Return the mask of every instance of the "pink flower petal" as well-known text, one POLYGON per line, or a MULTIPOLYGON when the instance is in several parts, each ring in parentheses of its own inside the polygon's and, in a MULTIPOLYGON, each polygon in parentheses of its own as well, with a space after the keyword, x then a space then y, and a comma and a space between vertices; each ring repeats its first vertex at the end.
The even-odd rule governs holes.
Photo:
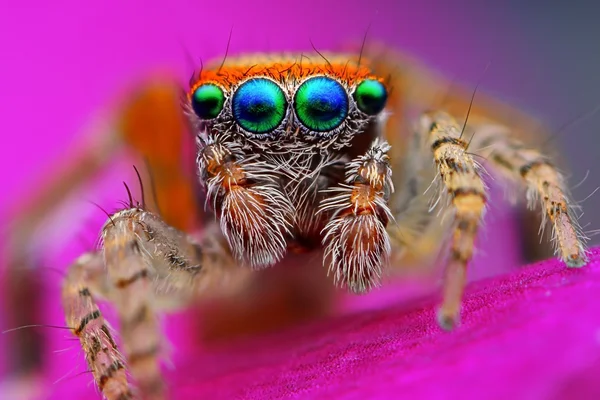
MULTIPOLYGON (((450 398, 473 399, 598 399, 600 395, 600 249, 591 251, 591 263, 582 269, 569 269, 555 259, 539 263, 515 273, 474 283, 467 290, 461 327, 453 333, 442 332, 435 324, 436 299, 430 297, 407 304, 391 304, 379 311, 365 311, 274 334, 244 340, 216 349, 186 353, 184 349, 179 349, 174 369, 165 372, 175 399, 274 399, 295 398, 328 399, 450 398)), ((87 398, 95 393, 91 386, 76 392, 69 383, 61 383, 52 398, 87 398)))

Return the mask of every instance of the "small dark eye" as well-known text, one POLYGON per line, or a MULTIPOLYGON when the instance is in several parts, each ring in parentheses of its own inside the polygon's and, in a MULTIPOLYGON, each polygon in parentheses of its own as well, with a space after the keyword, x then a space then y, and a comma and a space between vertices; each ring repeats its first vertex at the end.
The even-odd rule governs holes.
POLYGON ((309 129, 316 132, 326 132, 334 129, 341 125, 347 116, 349 105, 348 96, 344 87, 338 82, 332 78, 321 76, 310 78, 300 85, 294 97, 294 105, 297 116, 301 123, 309 129))
POLYGON ((244 82, 235 92, 232 99, 232 113, 237 123, 245 130, 250 132, 259 134, 271 132, 279 126, 285 117, 287 106, 285 95, 280 87, 274 82, 265 78, 256 78, 244 82))
POLYGON ((191 100, 192 107, 194 111, 199 118, 207 120, 216 118, 219 115, 223 108, 225 97, 222 90, 219 86, 212 84, 203 84, 196 89, 193 94, 191 100))
POLYGON ((362 82, 357 86, 353 95, 359 110, 368 115, 375 115, 381 112, 385 107, 388 95, 386 88, 382 83, 376 80, 369 79, 362 82))

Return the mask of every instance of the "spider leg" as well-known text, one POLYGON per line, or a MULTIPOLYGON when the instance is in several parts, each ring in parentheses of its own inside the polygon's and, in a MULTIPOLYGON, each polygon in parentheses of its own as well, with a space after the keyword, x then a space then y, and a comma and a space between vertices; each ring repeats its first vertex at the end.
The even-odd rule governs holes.
MULTIPOLYGON (((44 300, 43 288, 37 273, 40 260, 41 247, 46 245, 46 236, 42 239, 36 233, 68 198, 81 191, 83 186, 95 178, 114 161, 128 155, 132 155, 146 183, 150 183, 143 167, 145 161, 152 173, 152 197, 149 189, 146 194, 148 210, 160 209, 160 213, 167 223, 179 229, 190 231, 198 227, 201 212, 196 198, 192 156, 188 165, 182 162, 181 153, 186 147, 194 151, 193 143, 187 143, 188 137, 179 106, 179 85, 163 77, 146 80, 119 105, 118 109, 93 124, 91 131, 86 133, 81 144, 67 151, 68 157, 44 176, 34 190, 21 197, 10 214, 10 234, 3 247, 6 256, 6 273, 2 292, 5 324, 8 328, 38 323, 40 303, 44 300)), ((44 339, 38 331, 25 330, 17 335, 9 336, 7 348, 10 353, 8 364, 9 372, 20 375, 29 374, 39 369, 42 362, 44 339)))
POLYGON ((526 189, 530 208, 534 208, 537 201, 543 210, 542 229, 550 220, 553 230, 552 239, 556 255, 570 267, 582 267, 587 261, 585 246, 586 239, 579 226, 573 205, 569 198, 567 186, 564 177, 554 166, 549 157, 537 149, 526 145, 516 137, 512 130, 503 126, 494 124, 484 124, 472 127, 475 131, 470 148, 472 152, 480 155, 486 159, 488 164, 509 180, 526 189))
MULTIPOLYGON (((388 227, 393 243, 392 267, 401 266, 393 272, 404 274, 411 271, 420 274, 428 271, 431 266, 447 231, 445 226, 441 227, 435 213, 429 212, 427 201, 422 201, 423 193, 433 189, 430 185, 434 178, 431 174, 429 146, 419 147, 421 143, 413 137, 413 123, 424 110, 442 109, 462 123, 468 114, 469 126, 476 121, 496 122, 519 130, 519 138, 540 142, 540 134, 549 131, 543 122, 513 105, 497 99, 472 85, 464 85, 436 70, 434 65, 429 65, 407 54, 380 44, 370 44, 365 50, 365 54, 372 62, 373 69, 379 76, 388 77, 390 91, 387 103, 392 113, 385 123, 386 139, 392 147, 389 153, 390 163, 394 172, 393 179, 396 190, 390 201, 390 207, 396 219, 398 230, 393 224, 388 227)), ((551 254, 551 249, 545 244, 535 246, 535 254, 531 254, 532 246, 523 248, 523 257, 530 261, 545 258, 551 254)), ((539 242, 538 234, 522 230, 519 235, 522 242, 539 242)), ((538 217, 529 210, 523 210, 522 214, 530 219, 538 217)), ((469 140, 470 136, 465 132, 464 138, 469 140)), ((476 147, 473 142, 468 151, 476 147)), ((522 218, 518 223, 526 225, 522 218)), ((477 132, 475 139, 481 134, 477 132)))
POLYGON ((486 206, 486 188, 482 179, 480 168, 467 151, 468 143, 461 138, 461 130, 457 122, 444 112, 432 112, 423 114, 419 122, 418 131, 420 135, 427 137, 427 143, 433 155, 438 175, 436 179, 442 185, 443 191, 448 193, 454 212, 450 256, 446 268, 442 304, 438 313, 438 320, 442 328, 451 329, 456 326, 459 320, 461 300, 466 280, 466 272, 467 266, 473 255, 474 243, 486 206))
POLYGON ((184 303, 220 284, 230 276, 238 275, 228 266, 233 266, 231 256, 221 249, 211 249, 198 244, 191 238, 166 224, 156 215, 138 208, 122 210, 111 217, 102 229, 103 253, 102 261, 106 267, 106 283, 102 286, 95 283, 93 278, 98 276, 97 257, 81 260, 72 267, 63 290, 63 302, 67 315, 67 321, 80 340, 96 382, 107 398, 130 398, 132 392, 120 370, 128 370, 135 380, 144 398, 160 399, 165 397, 165 389, 159 366, 159 357, 162 347, 162 342, 156 313, 160 307, 161 300, 172 299, 176 302, 184 303), (113 303, 119 316, 124 358, 120 356, 93 300, 92 293, 103 292, 105 297, 113 303), (99 340, 103 345, 98 348, 99 340))
POLYGON ((455 214, 450 259, 447 265, 443 301, 439 314, 439 322, 443 328, 452 329, 458 321, 461 299, 466 278, 466 267, 473 255, 473 244, 485 209, 486 199, 486 189, 481 178, 482 167, 475 162, 472 154, 482 156, 493 167, 511 180, 527 188, 527 196, 532 207, 539 200, 544 211, 544 218, 549 219, 553 227, 553 238, 558 256, 570 267, 580 267, 586 263, 585 238, 580 230, 569 200, 564 179, 551 163, 548 157, 532 147, 528 147, 510 134, 511 130, 505 127, 489 123, 471 125, 469 130, 477 132, 467 143, 458 124, 448 114, 441 112, 432 112, 422 115, 418 129, 422 136, 428 136, 428 143, 433 153, 440 181, 450 195, 455 214))
POLYGON ((106 292, 106 277, 101 253, 86 253, 78 258, 69 268, 68 274, 63 283, 62 298, 67 324, 71 327, 72 331, 79 339, 89 367, 99 388, 107 400, 126 399, 134 398, 126 376, 124 359, 119 351, 109 328, 96 304, 95 298, 99 293, 106 292))
POLYGON ((387 204, 388 199, 393 189, 391 178, 391 170, 387 153, 391 146, 376 139, 366 154, 356 158, 347 165, 346 183, 325 191, 333 195, 321 201, 318 212, 330 214, 330 220, 323 229, 324 262, 329 265, 329 271, 333 273, 335 282, 346 287, 353 292, 358 293, 366 292, 378 285, 382 274, 382 268, 388 264, 391 248, 389 237, 386 228, 389 220, 393 218, 387 204))

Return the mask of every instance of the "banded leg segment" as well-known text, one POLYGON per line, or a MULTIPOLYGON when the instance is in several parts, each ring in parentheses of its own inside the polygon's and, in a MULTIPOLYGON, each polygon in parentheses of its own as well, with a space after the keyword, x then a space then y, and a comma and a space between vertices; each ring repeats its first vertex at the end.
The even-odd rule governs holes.
POLYGON ((120 320, 120 329, 127 366, 145 398, 160 399, 165 397, 165 390, 159 367, 159 354, 163 348, 156 313, 160 300, 172 297, 171 301, 183 303, 199 292, 207 290, 228 275, 227 265, 230 259, 227 254, 207 252, 186 235, 167 225, 157 215, 135 208, 115 213, 104 226, 102 236, 104 247, 104 261, 107 269, 110 292, 109 299, 115 304, 120 320))
POLYGON ((123 400, 133 398, 131 389, 127 380, 124 360, 94 299, 94 295, 106 288, 106 278, 102 256, 98 253, 89 253, 81 256, 69 269, 67 277, 63 283, 62 300, 68 326, 72 327, 73 334, 78 337, 85 354, 86 361, 93 375, 97 385, 107 400, 123 400))
POLYGON ((391 250, 390 240, 386 228, 389 220, 393 218, 387 204, 390 195, 393 191, 388 155, 390 147, 387 143, 376 140, 366 154, 357 158, 348 164, 346 183, 326 191, 336 194, 321 202, 318 212, 330 214, 330 220, 323 229, 323 244, 325 248, 324 261, 329 264, 329 271, 333 272, 335 282, 356 293, 364 293, 379 285, 383 268, 388 262, 391 250))
POLYGON ((527 188, 527 197, 531 208, 535 207, 535 202, 539 201, 544 212, 542 223, 544 227, 548 218, 554 228, 552 237, 557 255, 570 267, 582 267, 587 261, 585 250, 585 238, 579 227, 568 196, 566 183, 563 177, 552 164, 549 158, 536 149, 527 146, 512 135, 510 130, 502 126, 487 124, 489 125, 475 126, 476 132, 471 146, 474 151, 486 158, 493 167, 512 181, 527 188))
POLYGON ((120 331, 128 367, 143 394, 154 399, 163 398, 165 388, 161 377, 158 356, 162 344, 160 339, 158 321, 153 309, 152 276, 152 261, 149 256, 154 253, 146 250, 147 242, 151 236, 145 228, 145 224, 141 221, 143 214, 137 215, 127 209, 112 216, 103 229, 104 257, 109 280, 114 289, 111 298, 120 318, 120 331))
POLYGON ((480 168, 466 150, 469 144, 461 138, 461 129, 454 119, 445 113, 439 112, 425 113, 420 120, 419 128, 420 133, 428 137, 428 144, 433 154, 440 181, 450 198, 454 211, 453 232, 451 242, 450 256, 446 267, 443 294, 443 301, 438 314, 438 321, 443 329, 452 329, 459 322, 461 301, 466 281, 466 274, 467 266, 473 255, 474 243, 485 209, 486 201, 486 189, 480 174, 480 168))

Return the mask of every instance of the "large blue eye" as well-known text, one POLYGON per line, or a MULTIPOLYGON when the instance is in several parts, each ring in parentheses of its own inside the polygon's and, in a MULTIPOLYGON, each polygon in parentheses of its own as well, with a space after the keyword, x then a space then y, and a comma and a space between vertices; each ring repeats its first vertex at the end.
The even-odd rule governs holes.
POLYGON ((348 113, 349 104, 347 92, 342 85, 334 79, 322 76, 310 78, 300 85, 294 97, 294 105, 297 116, 301 123, 309 129, 316 132, 325 132, 330 131, 342 124, 348 113))
POLYGON ((281 88, 274 82, 268 79, 262 78, 256 78, 244 82, 235 92, 232 99, 232 112, 235 120, 244 130, 258 134, 270 132, 277 128, 283 120, 286 114, 287 104, 285 96, 281 88))

